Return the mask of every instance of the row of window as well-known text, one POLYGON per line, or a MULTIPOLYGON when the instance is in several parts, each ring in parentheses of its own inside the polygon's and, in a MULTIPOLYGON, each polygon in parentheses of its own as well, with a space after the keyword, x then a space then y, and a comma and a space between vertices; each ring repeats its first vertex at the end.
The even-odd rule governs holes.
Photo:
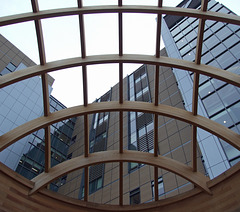
MULTIPOLYGON (((107 113, 98 113, 94 114, 92 125, 92 127, 90 131, 89 140, 89 152, 91 153, 100 151, 104 151, 106 149, 107 135, 107 128, 108 130, 107 124, 109 120, 109 112, 105 112, 107 113), (103 124, 106 123, 105 125, 103 124)), ((103 184, 103 179, 102 181, 104 170, 104 164, 98 164, 100 165, 91 166, 89 170, 89 194, 91 194, 102 188, 103 184)), ((96 102, 109 101, 111 100, 111 91, 109 91, 103 96, 97 100, 96 101, 96 102)), ((84 196, 84 177, 82 177, 82 179, 79 194, 79 199, 82 199, 84 196)))
MULTIPOLYGON (((141 203, 140 194, 140 188, 135 188, 137 189, 131 190, 129 196, 130 194, 130 205, 140 204, 141 203)), ((158 193, 160 197, 163 193, 164 195, 164 186, 162 177, 159 177, 158 180, 158 193)), ((154 198, 154 181, 151 181, 152 194, 152 198, 154 198)))

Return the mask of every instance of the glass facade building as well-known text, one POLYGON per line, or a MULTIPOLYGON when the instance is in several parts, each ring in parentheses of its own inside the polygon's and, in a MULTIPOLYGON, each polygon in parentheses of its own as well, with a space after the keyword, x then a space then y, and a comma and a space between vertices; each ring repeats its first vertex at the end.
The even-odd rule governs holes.
MULTIPOLYGON (((240 134, 239 116, 240 104, 240 89, 222 81, 205 76, 200 75, 199 88, 199 114, 209 118, 229 128, 240 134)), ((202 51, 202 56, 201 63, 219 68, 238 74, 240 74, 240 27, 236 25, 207 20, 205 24, 202 51)), ((167 15, 163 18, 162 30, 162 34, 166 50, 170 57, 193 61, 195 60, 196 47, 198 27, 198 19, 190 17, 183 17, 167 15)), ((240 160, 240 152, 235 149, 224 141, 219 142, 219 139, 198 128, 198 140, 205 162, 209 176, 213 178, 220 174, 236 163, 240 160)), ((173 69, 178 85, 183 97, 186 109, 191 111, 192 105, 193 74, 189 72, 185 72, 173 69)), ((223 5, 213 0, 208 1, 208 10, 228 14, 235 14, 223 5)), ((195 8, 199 9, 201 5, 201 1, 195 0, 185 0, 177 6, 182 7, 195 8)))
MULTIPOLYGON (((43 115, 43 107, 42 82, 40 77, 36 76, 3 88, 0 91, 0 136, 19 126, 43 115)), ((11 145, 0 153, 0 161, 18 173, 29 179, 33 178, 44 171, 45 162, 44 151, 45 146, 44 137, 44 130, 41 129, 23 138, 17 142, 11 145)), ((75 119, 70 119, 51 125, 51 167, 67 159, 67 154, 70 143, 71 145, 72 134, 75 123, 75 119)), ((21 70, 29 66, 35 65, 28 57, 21 52, 13 45, 2 36, 0 36, 1 40, 0 50, 2 54, 1 60, 1 67, 5 67, 0 70, 0 77, 7 74, 21 70)), ((49 94, 50 112, 54 112, 66 108, 62 103, 49 94)), ((63 184, 64 178, 63 178, 51 185, 51 189, 58 191, 58 185, 63 184)), ((49 76, 49 90, 51 93, 53 79, 49 76)))

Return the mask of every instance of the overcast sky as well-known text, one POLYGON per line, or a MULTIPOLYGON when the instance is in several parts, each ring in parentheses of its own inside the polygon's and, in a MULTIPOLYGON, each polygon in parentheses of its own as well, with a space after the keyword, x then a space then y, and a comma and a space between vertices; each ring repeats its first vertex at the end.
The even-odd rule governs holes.
MULTIPOLYGON (((78 23, 78 16, 69 16, 42 20, 45 46, 47 62, 81 56, 80 38, 78 23)), ((118 14, 92 14, 84 16, 85 23, 86 43, 86 49, 87 55, 110 54, 118 54, 118 14)), ((156 35, 156 15, 144 14, 123 14, 123 45, 124 53, 154 55, 156 35)), ((52 94, 64 104, 69 107, 72 106, 82 104, 83 100, 82 87, 82 77, 81 68, 73 68, 71 69, 58 71, 50 74, 55 78, 52 94)), ((39 65, 39 58, 38 54, 34 23, 32 21, 20 24, 12 25, 0 28, 0 33, 13 43, 18 48, 35 62, 39 65)), ((98 65, 88 66, 88 83, 89 103, 102 95, 118 82, 118 64, 109 64, 107 65, 98 65)), ((0 0, 0 17, 19 13, 30 12, 32 11, 30 0, 0 0)), ((41 10, 65 7, 77 7, 77 0, 39 0, 39 6, 41 10)), ((236 13, 240 14, 239 0, 221 0, 220 2, 224 4, 236 13)), ((100 4, 117 4, 117 0, 83 0, 84 6, 88 6, 100 4)), ((123 0, 123 4, 140 4, 157 5, 157 0, 123 0)), ((136 64, 124 64, 124 76, 134 71, 140 65, 136 64)), ((181 2, 181 0, 163 0, 163 6, 175 6, 181 2)))

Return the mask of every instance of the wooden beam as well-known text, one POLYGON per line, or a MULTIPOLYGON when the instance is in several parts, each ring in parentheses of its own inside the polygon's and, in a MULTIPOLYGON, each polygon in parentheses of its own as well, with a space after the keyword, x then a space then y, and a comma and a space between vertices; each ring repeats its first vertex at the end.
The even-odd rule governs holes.
POLYGON ((119 102, 120 104, 123 103, 123 63, 119 63, 119 102))
POLYGON ((199 115, 194 116, 191 112, 178 108, 173 107, 166 105, 161 104, 156 107, 153 103, 143 102, 137 102, 125 101, 121 104, 118 102, 111 101, 107 102, 93 103, 88 105, 87 107, 83 106, 77 106, 70 108, 65 109, 52 113, 47 117, 40 117, 15 128, 12 130, 0 136, 0 151, 6 148, 13 143, 33 132, 52 124, 63 120, 82 115, 87 114, 103 112, 126 111, 131 111, 147 113, 152 113, 165 116, 179 120, 193 125, 201 128, 211 133, 224 140, 239 150, 240 150, 240 135, 231 130, 224 126, 207 118, 203 117, 199 115))
POLYGON ((192 144, 191 142, 192 146, 191 144, 192 148, 192 152, 191 150, 192 154, 192 166, 193 172, 196 172, 197 170, 197 128, 196 126, 192 126, 192 144))
MULTIPOLYGON (((39 52, 40 64, 43 65, 46 63, 46 59, 44 43, 43 34, 42 29, 41 20, 34 20, 36 32, 38 47, 39 52)), ((34 13, 37 14, 39 12, 39 8, 38 1, 36 0, 31 0, 32 8, 34 13)))
POLYGON ((123 151, 123 111, 120 111, 119 114, 119 152, 122 153, 123 151))
POLYGON ((88 114, 84 114, 84 143, 85 149, 84 153, 85 157, 88 157, 89 153, 89 132, 88 123, 89 125, 88 120, 88 114))
POLYGON ((133 55, 125 55, 121 56, 113 54, 114 55, 89 56, 87 58, 83 59, 80 57, 68 59, 65 59, 53 62, 50 62, 42 66, 37 65, 5 75, 0 78, 0 88, 31 77, 41 75, 41 74, 59 70, 62 69, 76 67, 81 66, 98 64, 117 63, 134 63, 155 65, 162 66, 170 67, 184 70, 195 72, 201 74, 218 79, 233 85, 240 87, 240 76, 231 72, 210 66, 202 64, 198 65, 193 62, 172 58, 161 56, 159 59, 154 56, 144 55, 131 54, 133 55))
POLYGON ((155 106, 158 106, 159 100, 159 67, 157 64, 155 67, 155 87, 154 91, 155 99, 155 106))
POLYGON ((119 162, 119 205, 122 206, 123 204, 123 162, 119 162))
POLYGON ((31 180, 36 184, 30 193, 33 194, 54 180, 73 171, 89 166, 103 163, 122 162, 133 162, 146 164, 160 168, 162 168, 166 170, 174 173, 182 177, 191 182, 195 185, 200 188, 207 193, 211 195, 211 192, 207 186, 207 183, 210 179, 199 172, 192 172, 192 168, 184 164, 170 158, 164 157, 162 156, 154 157, 154 155, 150 153, 134 151, 126 150, 125 149, 123 153, 119 153, 118 150, 113 150, 111 151, 105 151, 101 152, 93 153, 87 158, 83 156, 80 156, 63 162, 55 166, 49 170, 49 173, 42 173, 31 180))
MULTIPOLYGON (((122 14, 120 11, 118 14, 118 23, 119 39, 119 56, 122 56, 123 54, 123 21, 122 14)), ((121 7, 122 7, 122 0, 118 0, 118 6, 121 7)))
MULTIPOLYGON (((202 48, 203 42, 204 30, 205 24, 205 20, 206 19, 203 18, 199 19, 198 31, 197 42, 195 60, 195 62, 198 66, 201 62, 202 48)), ((192 107, 192 111, 193 115, 197 115, 198 105, 198 99, 199 79, 199 73, 196 73, 195 71, 194 75, 193 88, 192 107)), ((192 163, 193 171, 197 171, 197 128, 196 126, 192 126, 192 163)), ((206 12, 207 10, 208 0, 202 0, 201 5, 201 11, 206 12)))
MULTIPOLYGON (((85 34, 84 19, 83 14, 79 14, 79 22, 80 36, 81 50, 81 54, 82 58, 85 58, 86 56, 86 49, 85 34)), ((82 7, 82 1, 80 0, 78 0, 78 8, 81 9, 82 7)))
POLYGON ((154 169, 154 197, 155 201, 158 201, 159 192, 158 189, 158 167, 155 166, 154 169))
POLYGON ((123 12, 130 13, 138 13, 159 14, 176 15, 180 16, 200 18, 204 18, 210 20, 218 21, 233 24, 240 25, 240 17, 236 15, 222 13, 210 11, 204 12, 200 10, 192 9, 188 8, 170 7, 146 6, 147 5, 142 6, 124 5, 120 7, 117 5, 111 5, 107 6, 95 6, 79 8, 75 7, 71 8, 66 8, 56 9, 41 11, 37 14, 31 13, 24 13, 15 15, 0 17, 0 26, 4 26, 12 24, 20 23, 28 21, 43 19, 48 18, 59 17, 73 15, 85 14, 108 13, 120 13, 118 12, 125 13, 123 12))
POLYGON ((45 134, 45 172, 47 172, 48 174, 50 167, 51 169, 51 141, 50 126, 48 126, 44 128, 45 134))
POLYGON ((89 191, 88 193, 89 189, 89 170, 88 166, 84 168, 84 201, 86 201, 87 203, 88 199, 88 195, 89 191))
POLYGON ((87 80, 87 68, 84 64, 84 66, 82 66, 82 72, 83 88, 83 98, 84 106, 87 106, 88 104, 88 88, 87 83, 88 85, 87 80))
MULTIPOLYGON (((161 30, 162 14, 158 14, 157 17, 157 23, 156 38, 156 51, 155 53, 157 58, 161 57, 160 56, 160 46, 161 30)), ((159 0, 158 3, 158 7, 161 8, 162 6, 162 0, 159 0)))
POLYGON ((158 114, 154 114, 154 156, 157 157, 158 155, 158 114))

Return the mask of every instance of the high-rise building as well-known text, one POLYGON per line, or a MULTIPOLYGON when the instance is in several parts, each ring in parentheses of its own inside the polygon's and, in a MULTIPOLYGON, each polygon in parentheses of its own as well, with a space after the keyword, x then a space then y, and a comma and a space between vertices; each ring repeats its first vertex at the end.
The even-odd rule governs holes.
MULTIPOLYGON (((158 154, 175 159, 191 166, 191 158, 189 153, 191 150, 191 129, 190 125, 180 121, 162 116, 159 116, 159 130, 158 154)), ((125 112, 123 118, 123 123, 124 127, 123 132, 124 149, 153 153, 154 149, 154 125, 153 114, 138 112, 125 112)), ((124 163, 124 192, 124 204, 136 204, 148 202, 154 200, 153 179, 153 167, 144 164, 134 163, 124 163)), ((98 203, 117 204, 119 200, 118 186, 119 180, 118 174, 119 167, 118 163, 104 163, 89 167, 89 200, 98 203)), ((104 113, 97 113, 89 117, 89 153, 111 150, 117 150, 119 146, 119 114, 116 112, 108 112, 104 113)), ((126 78, 124 78, 124 87, 127 88, 124 93, 124 101, 132 101, 155 102, 154 89, 155 66, 149 65, 143 65, 126 78)), ((184 109, 184 103, 174 75, 171 68, 161 66, 159 76, 159 103, 184 109)), ((193 188, 191 183, 172 173, 159 169, 159 198, 163 199, 172 196, 182 193, 193 188)), ((76 198, 83 199, 84 195, 84 168, 68 175, 66 179, 66 184, 59 189, 59 193, 76 198)), ((83 117, 78 117, 76 123, 73 134, 74 143, 69 149, 69 154, 73 158, 84 154, 84 132, 83 117)), ((96 102, 113 101, 118 101, 119 85, 117 84, 101 97, 96 102)), ((198 158, 199 171, 205 174, 204 164, 202 162, 201 154, 199 151, 198 158)), ((167 56, 164 48, 161 52, 161 56, 167 56)))
MULTIPOLYGON (((40 77, 37 76, 12 85, 10 85, 0 90, 0 135, 4 134, 22 124, 39 117, 43 115, 43 106, 42 83, 40 77)), ((44 149, 45 145, 44 138, 44 130, 41 129, 23 138, 17 142, 11 145, 0 153, 0 161, 18 173, 29 179, 32 179, 40 173, 44 171, 44 149)), ((51 125, 51 143, 52 147, 51 152, 51 165, 53 166, 67 159, 67 154, 68 148, 71 143, 72 133, 75 122, 75 119, 70 119, 51 125)), ((0 36, 1 45, 0 48, 1 58, 0 62, 1 66, 0 72, 0 76, 21 70, 29 66, 35 65, 35 63, 19 50, 14 45, 1 35, 0 36)), ((51 95, 49 93, 50 112, 54 112, 66 108, 64 105, 51 95)), ((54 79, 50 75, 48 76, 49 90, 51 92, 54 79)), ((57 191, 57 185, 61 184, 61 180, 50 186, 53 190, 57 191)))
MULTIPOLYGON (((239 134, 239 118, 240 94, 239 89, 222 81, 201 75, 199 83, 199 105, 198 113, 230 128, 239 134)), ((240 74, 239 64, 240 28, 233 25, 207 20, 204 32, 204 41, 202 53, 202 63, 240 74)), ((195 60, 196 47, 198 28, 198 18, 165 15, 162 22, 162 33, 166 50, 161 50, 161 55, 192 61, 195 60)), ((204 130, 198 129, 198 141, 200 149, 198 158, 199 170, 211 178, 216 177, 240 160, 240 152, 225 142, 204 130)), ((191 111, 192 107, 193 73, 174 69, 161 67, 159 87, 159 104, 165 104, 191 111)), ((159 143, 158 150, 160 155, 167 156, 190 165, 191 161, 189 156, 191 136, 191 130, 190 126, 162 116, 159 125, 159 143)), ((114 204, 118 202, 118 164, 100 164, 89 168, 89 199, 94 202, 114 204)), ((144 114, 140 112, 129 112, 124 115, 124 148, 133 150, 153 153, 153 114, 144 114)), ((148 169, 146 165, 134 163, 126 163, 124 167, 124 181, 130 184, 124 186, 124 204, 133 204, 153 201, 153 177, 151 168, 148 169), (142 182, 141 175, 148 179, 142 182)), ((99 113, 91 117, 89 128, 90 153, 94 152, 118 149, 118 123, 113 119, 118 120, 118 113, 107 113, 99 113)), ((154 66, 144 65, 126 78, 124 82, 127 89, 124 94, 124 100, 135 101, 154 102, 154 66)), ((163 198, 175 195, 192 188, 189 182, 183 182, 177 175, 160 170, 159 175, 159 196, 163 198)), ((80 173, 68 176, 65 184, 58 192, 80 199, 84 198, 84 170, 80 173), (73 190, 69 185, 76 184, 73 190)), ((76 140, 69 153, 73 158, 84 153, 84 147, 83 126, 83 118, 80 117, 74 133, 76 140)), ((118 101, 118 84, 96 101, 118 101)), ((229 9, 215 1, 211 0, 208 4, 208 10, 233 14, 229 9)), ((202 1, 194 0, 185 0, 177 6, 181 7, 199 9, 202 1)))
MULTIPOLYGON (((240 89, 224 82, 204 75, 200 75, 199 86, 199 94, 198 113, 215 121, 229 128, 240 134, 239 116, 240 104, 240 89)), ((240 69, 239 65, 240 55, 239 51, 240 47, 240 27, 235 25, 210 20, 206 20, 205 24, 201 57, 201 63, 219 68, 238 74, 240 74, 240 69)), ((162 35, 167 53, 171 57, 191 61, 195 61, 196 47, 199 21, 197 18, 167 15, 163 18, 162 25, 162 35)), ((198 141, 205 163, 210 178, 214 178, 226 170, 232 165, 236 164, 240 159, 240 152, 225 142, 210 134, 198 128, 198 141)), ((180 71, 174 68, 173 70, 187 110, 192 111, 192 105, 193 73, 180 71)), ((208 10, 228 14, 235 14, 223 5, 213 0, 208 1, 208 10)), ((195 0, 184 0, 177 6, 179 7, 199 9, 201 5, 201 1, 195 0)))

